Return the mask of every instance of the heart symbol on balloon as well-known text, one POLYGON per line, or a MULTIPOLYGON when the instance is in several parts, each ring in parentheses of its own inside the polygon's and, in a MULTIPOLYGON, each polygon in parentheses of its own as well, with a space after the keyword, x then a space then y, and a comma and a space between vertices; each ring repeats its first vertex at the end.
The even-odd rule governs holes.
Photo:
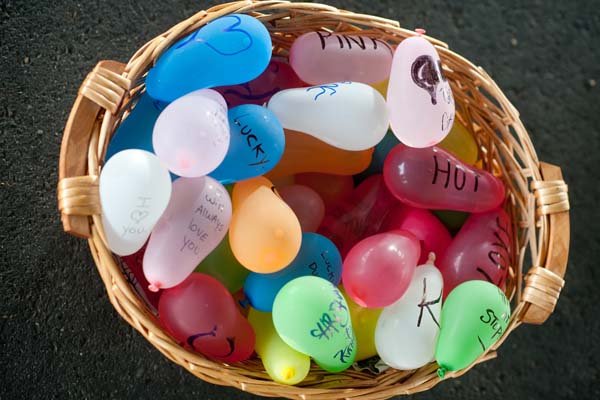
POLYGON ((131 212, 130 216, 133 221, 135 221, 136 224, 138 224, 150 214, 148 213, 150 212, 146 211, 135 210, 131 212))
POLYGON ((232 56, 244 52, 253 46, 253 40, 250 34, 243 29, 236 29, 242 22, 239 16, 235 15, 231 15, 217 19, 202 29, 198 30, 174 48, 181 49, 194 40, 205 43, 206 45, 217 53, 224 56, 232 56), (233 23, 230 22, 233 18, 233 23), (223 33, 230 33, 226 35, 223 33))

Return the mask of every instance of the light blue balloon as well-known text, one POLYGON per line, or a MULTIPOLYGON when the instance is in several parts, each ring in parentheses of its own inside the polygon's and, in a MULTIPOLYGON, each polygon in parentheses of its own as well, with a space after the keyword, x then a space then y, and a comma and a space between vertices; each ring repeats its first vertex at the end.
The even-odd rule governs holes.
POLYGON ((299 253, 289 266, 275 273, 268 274, 250 273, 246 279, 244 286, 244 292, 252 307, 260 311, 271 312, 276 295, 285 284, 294 279, 303 276, 317 276, 327 280, 337 287, 341 279, 342 259, 337 247, 327 238, 319 234, 306 232, 302 236, 302 243, 299 253))
POLYGON ((222 163, 209 175, 224 184, 231 183, 262 175, 274 168, 281 158, 285 147, 285 137, 283 129, 277 118, 269 109, 256 105, 249 104, 237 106, 229 110, 228 115, 230 131, 230 142, 227 154, 222 163))
POLYGON ((146 79, 147 90, 151 97, 164 101, 172 101, 192 91, 219 86, 242 84, 252 80, 260 75, 266 68, 271 58, 272 44, 269 32, 261 22, 254 18, 243 14, 232 14, 217 19, 178 41, 160 56, 156 64, 149 72, 146 79))

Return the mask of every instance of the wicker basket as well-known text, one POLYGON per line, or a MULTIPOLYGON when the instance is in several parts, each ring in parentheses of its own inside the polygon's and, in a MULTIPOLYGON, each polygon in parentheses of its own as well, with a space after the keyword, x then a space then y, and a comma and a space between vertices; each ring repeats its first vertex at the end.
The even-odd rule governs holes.
MULTIPOLYGON (((163 330, 155 317, 128 282, 116 258, 105 245, 100 215, 98 178, 109 139, 144 89, 144 75, 163 51, 181 37, 215 19, 229 13, 245 13, 260 19, 270 31, 276 54, 286 55, 295 37, 314 29, 327 29, 338 32, 355 32, 384 39, 395 44, 416 33, 401 28, 396 21, 344 11, 326 5, 277 1, 248 1, 224 4, 198 13, 142 46, 126 64, 113 61, 101 61, 87 77, 80 88, 64 132, 60 157, 58 192, 58 201, 65 232, 88 239, 91 252, 112 304, 122 317, 168 358, 205 381, 234 387, 260 395, 301 399, 380 399, 427 390, 440 382, 434 363, 413 371, 388 370, 378 375, 350 370, 337 374, 327 373, 315 367, 299 386, 285 386, 270 381, 259 359, 233 365, 218 363, 181 347, 163 330)), ((541 324, 550 316, 559 297, 567 264, 569 241, 569 206, 566 186, 558 167, 540 162, 517 111, 486 72, 450 50, 445 43, 426 37, 436 46, 455 97, 458 118, 473 133, 480 148, 483 167, 502 177, 508 190, 507 210, 511 213, 514 226, 515 265, 511 266, 507 283, 507 296, 512 300, 513 314, 504 336, 471 366, 495 357, 497 349, 511 332, 522 323, 541 324)), ((470 368, 446 375, 457 378, 470 368)))

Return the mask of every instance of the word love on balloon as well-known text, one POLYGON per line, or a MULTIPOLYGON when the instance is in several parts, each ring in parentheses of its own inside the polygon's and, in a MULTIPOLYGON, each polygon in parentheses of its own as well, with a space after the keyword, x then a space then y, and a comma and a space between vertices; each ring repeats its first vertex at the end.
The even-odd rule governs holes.
POLYGON ((251 178, 267 173, 279 162, 285 147, 285 138, 283 129, 274 114, 266 108, 251 104, 249 105, 242 105, 229 110, 228 116, 230 132, 230 141, 226 156, 220 165, 209 175, 224 184, 251 178))
POLYGON ((255 18, 241 14, 231 14, 217 19, 178 41, 159 57, 155 65, 148 73, 146 80, 146 87, 150 96, 155 99, 168 102, 199 89, 228 85, 234 85, 250 81, 260 75, 266 68, 271 57, 272 44, 270 36, 264 25, 255 18))
POLYGON ((205 274, 193 273, 182 284, 164 291, 159 301, 159 319, 173 337, 185 347, 217 360, 230 363, 246 360, 253 354, 255 342, 255 335, 251 325, 239 312, 231 295, 223 285, 215 279, 205 274))
POLYGON ((168 172, 156 156, 146 151, 134 149, 119 152, 106 162, 101 172, 99 184, 99 191, 102 210, 102 219, 108 247, 115 253, 122 256, 133 254, 141 248, 148 238, 154 226, 167 206, 171 195, 171 181, 168 172))
POLYGON ((260 273, 271 273, 281 270, 292 262, 298 253, 300 247, 302 235, 300 223, 291 208, 276 194, 270 181, 262 177, 241 181, 234 186, 233 193, 234 212, 231 221, 229 233, 229 240, 233 254, 244 267, 252 271, 260 273))
POLYGON ((191 93, 169 104, 159 116, 154 126, 152 142, 156 155, 168 166, 169 170, 178 175, 185 177, 197 177, 206 175, 215 169, 224 159, 228 149, 230 140, 230 134, 225 103, 221 95, 209 88, 191 93))
POLYGON ((204 258, 200 264, 196 267, 195 272, 203 273, 212 276, 221 282, 231 293, 235 293, 243 287, 245 280, 250 272, 240 264, 235 258, 231 250, 227 236, 225 236, 219 245, 204 258))
POLYGON ((434 257, 431 257, 427 264, 421 265, 416 268, 414 276, 408 289, 401 299, 389 306, 384 308, 378 320, 375 335, 375 341, 377 352, 385 363, 396 369, 405 370, 417 369, 427 364, 433 360, 440 327, 439 323, 442 304, 442 295, 443 281, 442 276, 438 270, 433 264, 434 257))
POLYGON ((390 114, 390 124, 393 131, 400 141, 408 146, 420 148, 434 145, 440 142, 449 132, 453 124, 455 113, 455 106, 451 88, 443 74, 439 56, 432 44, 422 37, 412 37, 402 41, 396 49, 392 64, 387 97, 390 114))
POLYGON ((149 289, 155 291, 176 286, 192 273, 198 264, 221 242, 228 229, 232 211, 230 198, 225 188, 210 177, 181 178, 173 183, 173 191, 170 202, 151 235, 144 258, 143 266, 145 276, 150 284, 149 289))
POLYGON ((367 237, 355 245, 344 259, 342 276, 344 287, 348 295, 358 304, 363 307, 378 308, 387 306, 395 302, 402 297, 410 285, 420 254, 420 245, 415 236, 406 231, 391 231, 367 237))
POLYGON ((503 289, 512 258, 512 227, 509 215, 501 208, 487 212, 470 215, 465 223, 448 248, 446 253, 440 260, 440 270, 444 276, 445 288, 445 296, 461 283, 470 280, 485 280, 503 289))
POLYGON ((439 377, 443 379, 447 371, 457 371, 467 367, 499 340, 506 330, 511 313, 509 301, 501 290, 489 282, 475 280, 465 282, 453 289, 443 305, 440 325, 441 329, 436 346, 435 358, 439 366, 437 373, 439 377))
POLYGON ((375 344, 375 328, 382 310, 381 308, 368 308, 362 307, 357 304, 341 289, 340 290, 346 300, 350 313, 357 344, 357 352, 355 360, 359 361, 367 359, 377 355, 377 350, 375 344))
POLYGON ((385 100, 376 90, 365 84, 353 82, 340 82, 320 85, 307 88, 285 90, 273 95, 268 104, 268 108, 272 110, 279 119, 284 128, 302 132, 311 135, 320 140, 340 149, 355 151, 368 149, 376 145, 384 136, 388 127, 388 115, 385 100))
POLYGON ((294 185, 285 186, 278 189, 279 194, 284 201, 290 206, 298 218, 303 232, 315 232, 321 224, 325 214, 325 205, 319 194, 308 186, 293 184, 294 185))
POLYGON ((251 305, 259 311, 272 311, 274 299, 281 288, 289 281, 302 276, 317 276, 327 280, 337 286, 340 282, 342 266, 342 259, 335 245, 328 239, 316 233, 303 233, 302 242, 299 253, 290 265, 279 271, 271 274, 264 274, 252 273, 248 276, 244 285, 244 291, 251 305))
POLYGON ((327 280, 314 276, 303 276, 295 279, 287 283, 278 293, 273 306, 273 320, 275 328, 280 337, 291 347, 300 352, 311 356, 320 367, 329 372, 340 372, 351 366, 355 359, 356 353, 356 341, 347 304, 339 290, 327 280))
POLYGON ((311 84, 316 85, 339 81, 352 81, 366 83, 373 83, 383 81, 389 77, 393 55, 393 51, 388 43, 380 39, 363 36, 348 35, 323 31, 304 33, 294 41, 290 49, 290 64, 302 80, 311 84))
POLYGON ((503 202, 505 195, 505 189, 502 181, 486 171, 480 170, 466 165, 447 152, 436 147, 418 149, 405 146, 400 144, 393 148, 386 159, 383 173, 386 184, 392 194, 401 201, 414 207, 472 212, 484 212, 496 208, 503 202))

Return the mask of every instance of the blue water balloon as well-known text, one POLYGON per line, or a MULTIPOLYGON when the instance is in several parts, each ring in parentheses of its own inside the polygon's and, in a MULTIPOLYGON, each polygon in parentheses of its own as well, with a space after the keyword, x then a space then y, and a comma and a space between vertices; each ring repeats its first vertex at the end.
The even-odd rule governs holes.
POLYGON ((250 273, 246 279, 244 286, 244 292, 252 307, 261 311, 271 312, 274 300, 280 289, 289 281, 302 276, 317 276, 325 279, 337 286, 341 280, 342 259, 338 249, 328 238, 316 233, 303 233, 302 242, 299 253, 289 266, 275 273, 269 274, 250 273))
POLYGON ((153 98, 165 101, 172 101, 194 90, 219 86, 241 84, 252 80, 260 75, 266 68, 271 58, 272 44, 269 33, 263 24, 255 18, 241 14, 232 14, 214 20, 198 30, 181 39, 161 55, 153 68, 149 72, 145 82, 148 92, 153 98))

